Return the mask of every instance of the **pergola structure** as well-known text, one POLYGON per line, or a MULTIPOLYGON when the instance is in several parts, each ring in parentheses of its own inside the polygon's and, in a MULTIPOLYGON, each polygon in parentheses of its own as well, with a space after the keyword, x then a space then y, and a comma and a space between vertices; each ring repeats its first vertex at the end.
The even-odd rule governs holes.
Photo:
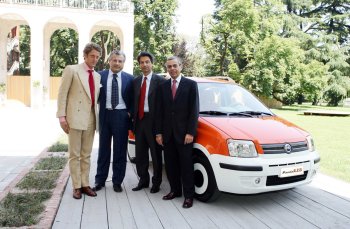
POLYGON ((83 48, 91 39, 96 32, 103 30, 111 31, 119 38, 121 49, 126 53, 127 59, 124 69, 129 72, 132 72, 133 66, 133 44, 134 26, 133 5, 131 0, 98 0, 94 1, 90 0, 0 0, 0 83, 6 82, 7 76, 7 37, 12 28, 21 25, 29 25, 31 32, 30 50, 31 56, 31 61, 30 65, 31 73, 31 98, 32 104, 42 99, 42 90, 40 90, 39 95, 34 95, 33 91, 33 82, 40 82, 41 86, 49 89, 50 65, 50 38, 55 31, 61 28, 70 28, 74 30, 78 33, 79 41, 79 62, 83 62, 83 48))

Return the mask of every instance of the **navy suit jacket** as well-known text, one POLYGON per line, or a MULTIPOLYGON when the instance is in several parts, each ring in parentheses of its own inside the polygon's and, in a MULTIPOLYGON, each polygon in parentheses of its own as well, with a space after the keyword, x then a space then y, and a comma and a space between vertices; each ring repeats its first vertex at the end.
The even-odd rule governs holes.
POLYGON ((172 97, 171 86, 171 79, 168 80, 161 84, 158 89, 156 115, 156 134, 162 134, 164 143, 169 141, 172 134, 178 144, 183 144, 185 139, 186 134, 196 135, 199 113, 199 99, 197 83, 183 76, 178 86, 174 100, 172 97))
MULTIPOLYGON (((133 101, 133 75, 127 73, 122 71, 121 73, 122 89, 122 97, 126 105, 127 112, 131 115, 129 121, 129 129, 131 129, 132 125, 131 118, 133 114, 133 108, 134 110, 133 101)), ((99 99, 100 110, 99 113, 99 118, 100 130, 101 128, 102 130, 105 117, 106 104, 107 86, 107 80, 109 72, 109 69, 98 72, 101 76, 101 85, 99 99)))

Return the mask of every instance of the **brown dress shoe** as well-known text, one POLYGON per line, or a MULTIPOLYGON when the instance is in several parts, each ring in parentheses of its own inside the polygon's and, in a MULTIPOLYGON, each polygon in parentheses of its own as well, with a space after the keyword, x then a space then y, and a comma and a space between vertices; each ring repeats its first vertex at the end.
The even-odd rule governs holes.
POLYGON ((83 193, 89 196, 93 197, 97 196, 96 192, 92 190, 90 186, 85 186, 87 187, 82 187, 82 193, 83 193))
POLYGON ((76 199, 81 199, 82 196, 81 189, 73 189, 73 198, 76 199))
POLYGON ((193 205, 193 199, 191 198, 185 198, 183 205, 183 208, 191 208, 193 205))
POLYGON ((171 200, 177 197, 180 197, 182 195, 180 194, 176 194, 175 192, 171 192, 167 194, 168 195, 163 196, 163 200, 171 200))

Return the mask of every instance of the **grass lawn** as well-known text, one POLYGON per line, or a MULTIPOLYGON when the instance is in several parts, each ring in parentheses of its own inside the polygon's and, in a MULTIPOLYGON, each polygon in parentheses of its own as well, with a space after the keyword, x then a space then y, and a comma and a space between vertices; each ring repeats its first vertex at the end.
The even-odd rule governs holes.
POLYGON ((348 182, 350 182, 350 116, 345 117, 325 116, 305 116, 302 111, 308 109, 316 110, 320 109, 324 110, 337 110, 345 112, 350 112, 350 108, 317 106, 301 105, 295 105, 293 106, 285 106, 281 109, 272 109, 273 112, 283 118, 287 119, 310 133, 313 137, 317 150, 321 157, 321 172, 348 182))

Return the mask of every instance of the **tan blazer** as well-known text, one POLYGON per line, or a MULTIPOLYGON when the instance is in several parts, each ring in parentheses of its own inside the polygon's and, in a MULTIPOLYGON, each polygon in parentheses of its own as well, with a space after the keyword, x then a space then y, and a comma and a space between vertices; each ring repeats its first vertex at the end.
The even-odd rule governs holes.
MULTIPOLYGON (((90 90, 88 80, 88 73, 85 68, 84 64, 79 64, 77 65, 68 65, 64 70, 62 76, 61 84, 59 90, 57 103, 58 109, 56 115, 58 117, 66 116, 66 119, 70 127, 71 128, 81 130, 87 130, 91 110, 91 101, 90 90)), ((96 72, 94 72, 95 96, 95 104, 96 128, 98 131, 98 110, 97 103, 99 95, 100 87, 100 75, 96 72)))

